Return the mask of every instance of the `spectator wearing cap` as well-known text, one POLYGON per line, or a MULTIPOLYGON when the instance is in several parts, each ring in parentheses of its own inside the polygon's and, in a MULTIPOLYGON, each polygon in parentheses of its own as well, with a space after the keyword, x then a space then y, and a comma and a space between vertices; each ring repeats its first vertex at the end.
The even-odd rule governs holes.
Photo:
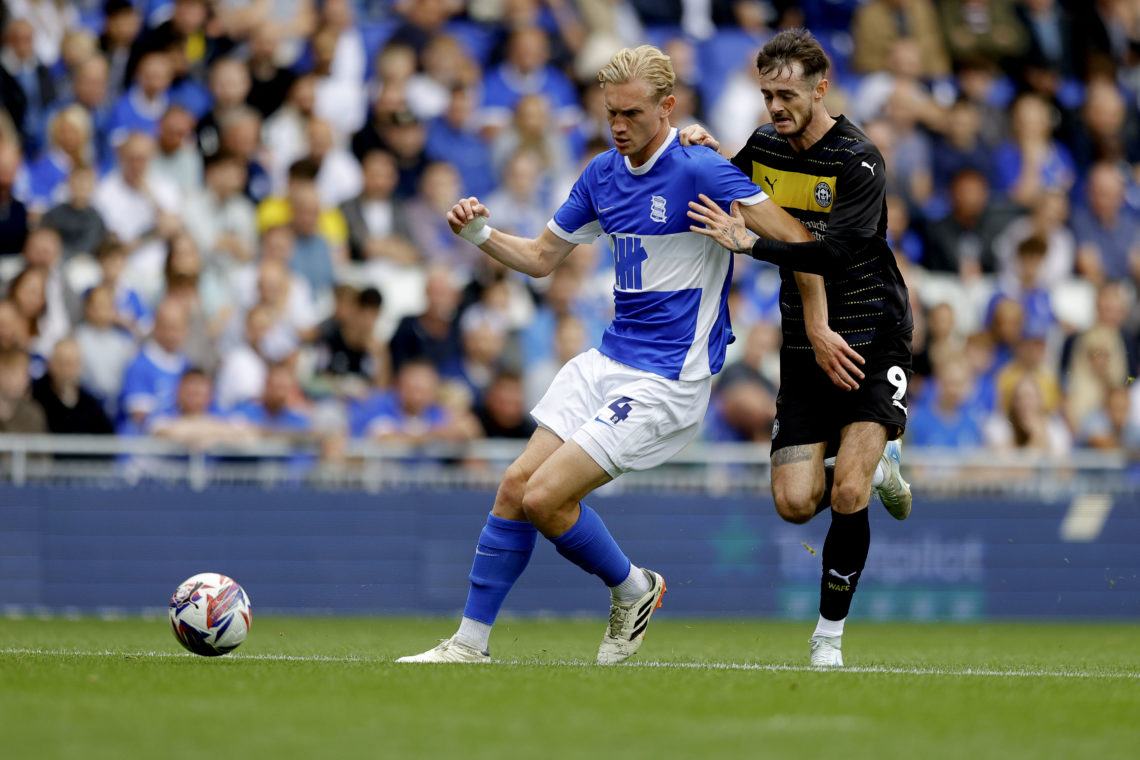
POLYGON ((47 109, 55 99, 55 90, 50 73, 37 56, 34 43, 34 29, 31 23, 21 18, 10 18, 4 28, 3 37, 3 48, 0 52, 0 64, 18 86, 24 102, 22 118, 14 118, 21 133, 24 149, 29 156, 37 154, 45 139, 47 109))
POLYGON ((407 198, 412 197, 428 164, 425 148, 427 135, 425 127, 411 110, 401 103, 392 110, 385 110, 383 104, 388 90, 384 90, 378 98, 369 121, 352 137, 352 152, 359 158, 371 150, 379 148, 390 152, 396 158, 399 176, 396 193, 398 197, 407 198))

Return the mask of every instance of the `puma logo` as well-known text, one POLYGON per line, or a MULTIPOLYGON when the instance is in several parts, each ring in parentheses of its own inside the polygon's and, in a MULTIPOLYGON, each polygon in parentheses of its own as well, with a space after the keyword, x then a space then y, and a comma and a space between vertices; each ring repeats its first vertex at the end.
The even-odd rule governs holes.
POLYGON ((877 162, 869 164, 865 161, 861 163, 861 167, 867 167, 874 177, 874 172, 877 162))
POLYGON ((774 192, 774 185, 777 180, 770 179, 766 176, 764 176, 763 181, 769 185, 771 191, 774 192))
POLYGON ((846 576, 838 573, 835 569, 829 569, 829 575, 831 575, 842 580, 849 585, 853 582, 853 577, 860 571, 854 571, 846 576))

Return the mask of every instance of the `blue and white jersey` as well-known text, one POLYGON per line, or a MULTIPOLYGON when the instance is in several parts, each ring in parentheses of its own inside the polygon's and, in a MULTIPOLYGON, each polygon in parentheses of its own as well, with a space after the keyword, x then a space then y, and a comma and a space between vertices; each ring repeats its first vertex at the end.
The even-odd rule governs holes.
POLYGON ((718 372, 724 363, 725 347, 733 340, 726 301, 732 274, 733 254, 708 237, 689 231, 688 203, 704 193, 726 210, 734 200, 750 206, 769 197, 727 160, 708 148, 680 146, 674 128, 661 148, 644 165, 634 168, 626 157, 611 149, 590 161, 565 201, 547 227, 562 239, 579 244, 589 243, 604 233, 609 239, 615 262, 615 317, 604 334, 598 351, 618 362, 671 379, 700 380, 718 372))

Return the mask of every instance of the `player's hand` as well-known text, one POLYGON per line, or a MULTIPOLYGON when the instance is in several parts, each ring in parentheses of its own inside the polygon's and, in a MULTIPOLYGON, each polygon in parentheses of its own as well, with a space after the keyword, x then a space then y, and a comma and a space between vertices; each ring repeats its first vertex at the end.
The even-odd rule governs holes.
POLYGON ((720 145, 718 141, 709 134, 707 130, 699 124, 692 124, 681 129, 678 134, 680 144, 684 146, 691 145, 695 145, 708 147, 715 151, 719 151, 720 145))
POLYGON ((456 235, 470 222, 477 216, 489 217, 489 211, 475 196, 462 199, 449 210, 446 216, 449 226, 456 235))
POLYGON ((817 364, 822 368, 834 385, 844 390, 855 390, 859 388, 858 381, 864 379, 864 374, 858 365, 866 363, 861 355, 848 345, 844 338, 829 328, 825 327, 820 329, 808 331, 817 364))
POLYGON ((690 201, 688 215, 692 220, 704 224, 703 228, 690 224, 690 230, 714 239, 719 244, 732 252, 748 252, 752 250, 753 240, 748 231, 738 203, 734 202, 731 207, 731 214, 725 212, 710 198, 703 193, 698 196, 702 203, 690 201))

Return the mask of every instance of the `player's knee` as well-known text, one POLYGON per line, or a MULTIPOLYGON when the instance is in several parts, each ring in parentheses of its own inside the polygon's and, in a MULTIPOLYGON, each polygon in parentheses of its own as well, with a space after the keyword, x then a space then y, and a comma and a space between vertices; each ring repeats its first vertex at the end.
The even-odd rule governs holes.
POLYGON ((526 491, 529 474, 517 462, 511 464, 506 470, 500 483, 496 499, 496 504, 508 508, 522 509, 523 499, 526 491))
POLYGON ((559 506, 559 501, 551 490, 539 483, 527 483, 521 501, 521 505, 526 518, 536 526, 544 524, 556 513, 559 506))
POLYGON ((870 496, 870 483, 863 478, 849 478, 845 479, 837 479, 833 487, 831 500, 833 509, 842 513, 851 513, 859 510, 868 503, 870 496))
POLYGON ((815 515, 817 506, 823 496, 822 485, 810 488, 798 487, 777 480, 773 481, 773 495, 778 515, 786 521, 796 524, 806 523, 815 515))

